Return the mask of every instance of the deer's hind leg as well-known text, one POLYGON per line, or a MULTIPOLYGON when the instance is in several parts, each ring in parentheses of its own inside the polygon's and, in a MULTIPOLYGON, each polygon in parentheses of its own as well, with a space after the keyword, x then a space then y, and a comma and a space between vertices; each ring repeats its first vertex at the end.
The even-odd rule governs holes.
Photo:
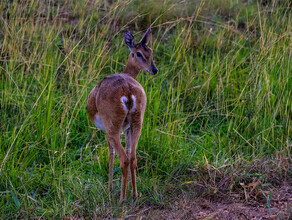
POLYGON ((129 154, 130 164, 131 181, 132 185, 132 197, 134 198, 138 197, 136 181, 136 173, 137 161, 136 152, 138 141, 140 137, 142 128, 143 118, 144 112, 140 113, 142 114, 133 113, 131 119, 131 126, 127 135, 127 139, 129 139, 129 143, 130 147, 129 147, 131 150, 129 154))
POLYGON ((108 184, 110 192, 111 191, 113 191, 113 174, 114 162, 114 158, 115 154, 113 146, 111 145, 107 137, 107 140, 109 148, 109 180, 108 184))
POLYGON ((120 134, 119 133, 117 134, 106 133, 110 146, 113 146, 115 151, 117 154, 119 158, 120 166, 122 174, 121 195, 120 193, 120 202, 122 202, 125 200, 126 192, 127 180, 128 172, 129 160, 121 144, 120 138, 120 134))
MULTIPOLYGON (((126 115, 116 114, 105 115, 108 113, 103 111, 101 115, 101 119, 107 118, 106 119, 108 120, 103 120, 106 132, 106 136, 108 141, 110 151, 111 153, 111 147, 117 154, 119 159, 122 176, 121 192, 120 197, 120 202, 124 202, 126 194, 127 178, 128 174, 129 158, 128 158, 124 149, 121 143, 120 137, 120 133, 122 126, 122 124, 126 115)), ((112 161, 110 158, 110 178, 112 178, 113 159, 112 161)))

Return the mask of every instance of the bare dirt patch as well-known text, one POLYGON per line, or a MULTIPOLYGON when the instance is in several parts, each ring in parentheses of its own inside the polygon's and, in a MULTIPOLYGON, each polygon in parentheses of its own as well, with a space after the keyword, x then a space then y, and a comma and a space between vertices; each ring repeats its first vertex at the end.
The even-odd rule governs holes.
POLYGON ((125 217, 128 219, 192 219, 292 219, 292 187, 291 182, 285 182, 280 188, 276 189, 271 187, 272 192, 270 198, 264 200, 260 197, 250 197, 247 201, 243 193, 235 193, 222 197, 209 197, 211 196, 193 198, 189 196, 182 196, 169 202, 162 208, 147 206, 141 207, 133 213, 125 217))

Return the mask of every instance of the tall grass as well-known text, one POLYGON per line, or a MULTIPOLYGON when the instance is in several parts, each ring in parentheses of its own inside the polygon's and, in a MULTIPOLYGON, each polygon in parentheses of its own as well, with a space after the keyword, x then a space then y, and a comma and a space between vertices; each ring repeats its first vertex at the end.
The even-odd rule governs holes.
POLYGON ((291 90, 292 86, 291 73, 292 17, 290 1, 270 1, 267 5, 254 1, 197 1, 193 2, 165 1, 159 4, 155 1, 118 1, 114 3, 103 1, 72 1, 49 2, 37 0, 24 3, 4 1, 0 3, 0 55, 0 132, 0 208, 1 218, 58 218, 68 216, 108 216, 121 217, 126 213, 120 212, 117 199, 120 188, 120 175, 119 164, 116 158, 114 174, 114 194, 107 192, 108 151, 104 133, 96 129, 87 117, 86 102, 88 94, 98 81, 106 75, 123 71, 129 52, 123 41, 122 31, 127 28, 134 32, 137 42, 148 25, 152 27, 153 33, 151 45, 159 72, 154 78, 143 72, 137 77, 147 93, 147 105, 142 133, 138 146, 138 180, 139 203, 165 204, 168 192, 165 187, 174 181, 178 184, 189 177, 180 177, 189 173, 189 169, 207 163, 216 166, 232 165, 239 158, 244 158, 247 162, 259 158, 275 158, 276 153, 291 158, 291 90))

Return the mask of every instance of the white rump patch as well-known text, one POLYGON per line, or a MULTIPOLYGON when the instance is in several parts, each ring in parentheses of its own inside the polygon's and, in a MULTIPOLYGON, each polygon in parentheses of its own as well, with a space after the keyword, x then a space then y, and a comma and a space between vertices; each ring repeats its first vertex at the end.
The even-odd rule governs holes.
POLYGON ((136 106, 136 98, 133 94, 131 97, 133 101, 133 105, 131 109, 131 113, 132 112, 135 110, 136 106))
POLYGON ((105 128, 103 123, 99 115, 97 113, 95 116, 94 123, 96 127, 103 131, 105 131, 105 128))
POLYGON ((121 99, 121 101, 125 111, 128 112, 129 111, 126 105, 126 102, 129 100, 124 96, 122 96, 121 99))
MULTIPOLYGON (((128 99, 124 96, 122 96, 121 99, 121 101, 125 111, 126 111, 128 114, 129 110, 126 105, 126 102, 128 102, 128 99)), ((133 95, 131 95, 132 101, 133 99, 133 104, 131 110, 129 111, 133 112, 135 110, 136 106, 136 97, 133 95)))

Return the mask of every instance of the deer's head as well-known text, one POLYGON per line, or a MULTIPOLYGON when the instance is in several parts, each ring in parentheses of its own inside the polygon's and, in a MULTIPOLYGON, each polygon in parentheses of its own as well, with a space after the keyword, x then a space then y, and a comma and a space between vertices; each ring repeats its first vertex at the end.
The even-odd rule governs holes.
POLYGON ((148 29, 139 43, 135 44, 134 38, 132 34, 130 32, 126 31, 124 37, 125 41, 129 48, 131 52, 128 62, 131 62, 131 65, 138 69, 139 71, 142 70, 146 71, 153 75, 157 74, 158 71, 154 63, 152 55, 152 50, 148 45, 149 40, 150 42, 151 34, 151 30, 149 27, 148 29))

